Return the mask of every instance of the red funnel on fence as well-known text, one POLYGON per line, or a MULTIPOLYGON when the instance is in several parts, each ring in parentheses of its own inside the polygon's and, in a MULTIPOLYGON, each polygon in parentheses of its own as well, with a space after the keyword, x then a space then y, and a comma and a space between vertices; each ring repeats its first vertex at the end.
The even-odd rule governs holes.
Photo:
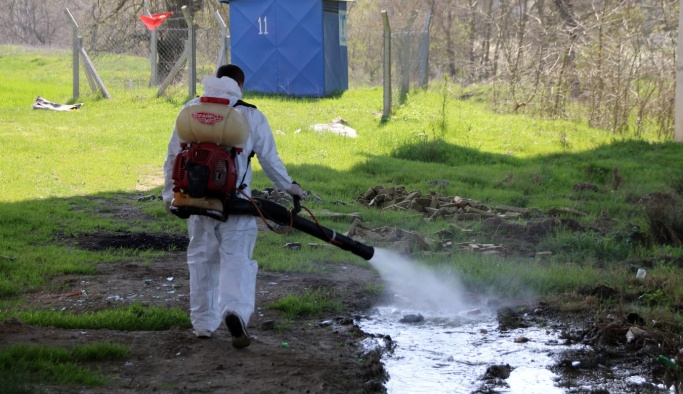
POLYGON ((165 12, 167 13, 153 14, 151 16, 143 15, 139 15, 139 17, 144 24, 146 25, 149 30, 153 30, 162 24, 169 16, 173 15, 173 12, 165 12))

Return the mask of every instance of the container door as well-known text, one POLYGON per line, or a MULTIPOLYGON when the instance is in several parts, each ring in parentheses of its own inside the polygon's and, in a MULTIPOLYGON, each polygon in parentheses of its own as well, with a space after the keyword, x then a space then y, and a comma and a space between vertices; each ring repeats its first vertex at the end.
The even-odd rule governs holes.
POLYGON ((314 96, 319 97, 324 95, 323 44, 322 19, 322 0, 298 0, 296 1, 279 1, 277 20, 278 24, 277 51, 278 75, 278 92, 289 95, 302 96, 314 96))
POLYGON ((277 93, 277 77, 278 71, 276 54, 278 29, 277 23, 276 0, 230 0, 230 19, 231 53, 232 63, 242 68, 245 74, 245 83, 244 90, 266 93, 277 93))

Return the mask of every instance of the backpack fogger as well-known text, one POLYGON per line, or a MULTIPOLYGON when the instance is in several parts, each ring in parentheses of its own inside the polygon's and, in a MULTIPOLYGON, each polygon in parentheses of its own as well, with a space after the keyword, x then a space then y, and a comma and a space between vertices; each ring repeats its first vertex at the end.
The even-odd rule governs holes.
POLYGON ((299 198, 294 196, 294 208, 290 210, 274 202, 247 196, 248 200, 237 198, 237 172, 235 166, 235 156, 243 151, 240 147, 246 142, 249 132, 249 126, 243 114, 229 106, 229 100, 216 98, 202 97, 198 104, 189 105, 182 109, 176 121, 176 129, 183 150, 176 157, 173 170, 174 190, 174 197, 169 210, 177 216, 185 219, 192 215, 203 215, 225 222, 230 214, 259 216, 281 225, 288 225, 340 248, 351 252, 367 260, 374 256, 374 248, 368 246, 320 225, 311 212, 306 209, 315 221, 310 221, 296 215, 301 209, 299 198))
POLYGON ((237 176, 235 165, 235 156, 243 151, 240 147, 246 142, 249 132, 249 126, 243 114, 231 107, 228 99, 208 97, 201 97, 199 103, 188 105, 181 110, 176 120, 176 130, 183 150, 176 157, 173 168, 174 196, 170 209, 175 215, 184 218, 194 215, 205 215, 221 221, 226 221, 225 206, 228 199, 235 197, 237 176))

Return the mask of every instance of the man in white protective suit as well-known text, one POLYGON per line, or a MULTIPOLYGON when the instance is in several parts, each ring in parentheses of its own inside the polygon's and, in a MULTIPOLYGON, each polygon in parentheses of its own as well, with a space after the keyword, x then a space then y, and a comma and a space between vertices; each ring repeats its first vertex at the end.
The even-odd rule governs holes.
MULTIPOLYGON (((240 349, 248 346, 252 343, 246 328, 255 307, 255 291, 257 271, 257 263, 252 257, 257 235, 256 217, 249 215, 230 215, 225 222, 204 215, 191 215, 187 220, 189 239, 187 254, 190 282, 190 314, 194 334, 199 338, 208 338, 224 321, 231 335, 233 347, 240 349)), ((284 190, 293 196, 303 197, 302 188, 292 181, 278 153, 270 126, 265 116, 254 106, 241 101, 245 73, 236 65, 223 65, 217 70, 216 77, 206 77, 203 81, 203 97, 213 97, 229 100, 230 105, 245 116, 249 127, 249 132, 242 152, 235 157, 235 165, 237 172, 237 186, 246 185, 242 192, 251 196, 250 185, 252 174, 249 158, 251 152, 255 153, 263 170, 277 189, 284 190)), ((164 167, 165 184, 162 196, 168 210, 174 197, 173 167, 175 158, 181 150, 177 129, 174 128, 168 147, 168 152, 164 167)), ((200 102, 198 97, 186 103, 185 107, 200 102)))

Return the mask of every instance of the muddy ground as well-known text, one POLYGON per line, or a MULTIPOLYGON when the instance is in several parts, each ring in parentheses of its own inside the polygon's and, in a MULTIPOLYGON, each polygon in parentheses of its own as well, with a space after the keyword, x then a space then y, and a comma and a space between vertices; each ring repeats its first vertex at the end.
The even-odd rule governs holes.
MULTIPOLYGON (((173 393, 278 393, 376 392, 381 389, 382 369, 376 354, 366 354, 359 346, 359 340, 363 335, 354 323, 352 314, 328 317, 322 320, 297 320, 287 324, 279 311, 267 310, 265 306, 290 294, 300 294, 304 291, 320 289, 340 297, 349 311, 362 311, 371 306, 372 301, 363 290, 366 284, 381 281, 371 269, 350 265, 335 265, 322 266, 324 274, 288 274, 259 271, 257 285, 257 310, 247 326, 253 338, 251 346, 242 350, 231 348, 229 331, 223 326, 209 339, 196 339, 190 329, 174 329, 158 332, 130 332, 106 330, 70 330, 28 326, 13 318, 0 324, 0 347, 18 343, 72 346, 78 344, 106 341, 128 345, 132 350, 132 357, 124 362, 100 363, 92 365, 111 377, 109 384, 102 388, 68 387, 42 387, 52 393, 115 393, 138 392, 173 393)), ((96 276, 71 275, 54 278, 53 291, 32 295, 30 302, 33 307, 70 311, 88 311, 114 307, 136 302, 151 305, 189 309, 189 280, 184 252, 172 252, 150 264, 135 262, 100 265, 96 276)), ((129 234, 99 234, 82 241, 102 245, 109 243, 141 242, 129 234)), ((149 236, 144 242, 155 242, 149 236)))
MULTIPOLYGON (((209 339, 196 339, 190 329, 180 328, 157 332, 130 332, 106 330, 71 330, 29 326, 16 319, 0 322, 0 347, 20 343, 69 346, 104 341, 128 345, 133 350, 129 360, 88 365, 109 377, 108 385, 98 388, 51 385, 39 387, 39 392, 58 393, 382 393, 387 376, 378 351, 368 353, 360 344, 367 335, 356 324, 358 319, 385 296, 367 294, 368 285, 382 285, 382 279, 372 268, 364 266, 321 263, 319 273, 297 274, 259 271, 257 286, 257 310, 248 326, 254 340, 249 348, 238 350, 231 348, 228 331, 223 326, 209 339), (289 294, 300 294, 306 290, 321 290, 331 293, 345 305, 347 312, 322 319, 285 320, 280 312, 266 309, 267 305, 289 294)), ((638 316, 623 316, 595 310, 565 311, 545 302, 533 301, 522 305, 523 309, 511 306, 501 310, 499 317, 501 330, 532 325, 562 328, 564 342, 588 344, 585 350, 561 356, 553 370, 559 377, 557 384, 572 393, 660 392, 651 383, 665 382, 670 386, 677 377, 653 358, 658 354, 677 352, 678 340, 638 320, 638 316), (647 384, 636 387, 620 385, 613 371, 624 371, 652 379, 647 384), (626 341, 628 329, 639 325, 646 332, 630 342, 626 341), (520 310, 537 310, 534 314, 517 313, 520 310)), ((151 249, 172 244, 180 249, 150 263, 132 262, 99 265, 97 274, 92 276, 71 275, 54 278, 48 291, 29 296, 29 307, 69 311, 91 311, 134 303, 188 309, 188 276, 183 248, 187 241, 184 237, 170 238, 124 233, 88 234, 75 241, 81 247, 92 249, 122 246, 151 249)), ((504 376, 482 375, 481 393, 505 392, 504 376)), ((596 298, 615 295, 608 290, 597 287, 582 296, 596 298)), ((385 337, 386 351, 391 351, 391 339, 385 337)))

